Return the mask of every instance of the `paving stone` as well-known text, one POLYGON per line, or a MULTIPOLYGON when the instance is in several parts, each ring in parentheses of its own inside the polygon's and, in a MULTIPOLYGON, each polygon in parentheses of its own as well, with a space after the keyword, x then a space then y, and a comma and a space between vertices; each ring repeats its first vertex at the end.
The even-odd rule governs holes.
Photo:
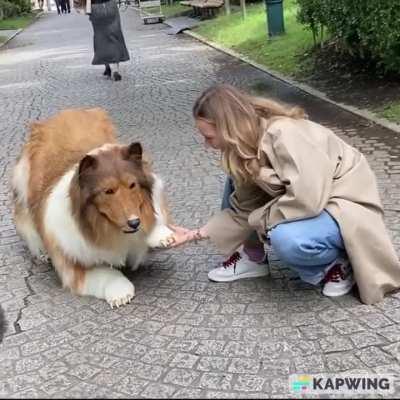
POLYGON ((205 357, 201 357, 197 365, 197 369, 201 370, 202 371, 208 371, 212 372, 217 371, 226 371, 229 363, 230 363, 230 358, 223 357, 209 356, 203 356, 205 357))
POLYGON ((202 393, 204 393, 201 389, 195 388, 183 388, 174 393, 173 398, 181 399, 190 398, 203 398, 206 396, 202 393))
POLYGON ((170 338, 167 338, 163 336, 157 335, 146 335, 140 340, 140 344, 153 348, 160 348, 164 347, 170 342, 170 338))
POLYGON ((174 368, 169 371, 165 377, 164 380, 165 383, 169 383, 180 386, 187 386, 191 385, 196 378, 200 375, 198 372, 187 369, 174 368))
MULTIPOLYGON (((123 375, 125 370, 126 371, 133 375, 145 380, 158 381, 162 375, 166 372, 167 369, 161 366, 157 365, 152 365, 144 364, 143 362, 134 360, 136 361, 129 361, 128 363, 124 361, 120 363, 121 367, 117 363, 116 367, 121 369, 123 375)), ((117 376, 119 374, 113 374, 117 376)))
POLYGON ((385 315, 391 320, 397 323, 400 323, 400 309, 396 308, 394 309, 393 309, 385 311, 385 315))
MULTIPOLYGON (((255 359, 233 358, 228 368, 228 371, 232 373, 247 374, 256 374, 258 373, 260 369, 261 363, 259 360, 255 359)), ((236 389, 239 390, 241 389, 236 389)))
POLYGON ((44 379, 45 381, 49 380, 54 377, 65 373, 69 370, 69 368, 66 363, 60 361, 56 361, 52 363, 47 365, 46 365, 38 371, 40 377, 44 379))
POLYGON ((382 349, 383 350, 388 354, 394 357, 399 361, 400 361, 400 342, 396 343, 395 343, 385 346, 383 346, 382 349))
POLYGON ((301 334, 300 330, 296 327, 280 327, 278 328, 273 328, 272 332, 272 336, 277 337, 282 337, 289 340, 296 339, 300 339, 302 335, 301 334))
POLYGON ((177 337, 181 338, 185 337, 192 328, 191 326, 187 325, 168 325, 161 329, 159 333, 162 335, 166 336, 177 337))
POLYGON ((325 366, 323 357, 320 355, 311 355, 309 356, 296 358, 294 362, 294 368, 296 372, 301 374, 304 373, 319 373, 323 372, 326 368, 325 366))
POLYGON ((62 375, 58 375, 45 383, 44 385, 39 388, 44 392, 45 392, 47 396, 52 396, 57 394, 68 388, 73 384, 73 380, 70 378, 66 376, 62 375))
POLYGON ((346 337, 341 337, 336 335, 334 336, 328 336, 319 340, 319 344, 323 352, 326 353, 334 352, 347 351, 353 349, 353 345, 351 341, 346 337))
POLYGON ((357 321, 349 320, 342 320, 344 321, 339 321, 332 323, 332 327, 334 327, 340 334, 344 334, 344 335, 353 333, 358 332, 365 331, 366 328, 358 322, 357 321))
POLYGON ((299 329, 305 338, 310 339, 317 339, 326 336, 330 336, 334 334, 335 332, 333 328, 329 325, 324 323, 317 323, 312 325, 304 326, 300 326, 299 329))
POLYGON ((229 357, 250 357, 253 355, 256 345, 255 343, 243 342, 229 342, 225 347, 223 350, 222 354, 229 357))
POLYGON ((362 368, 366 365, 352 353, 341 353, 337 353, 327 354, 325 358, 327 367, 327 372, 334 373, 340 371, 344 371, 356 368, 362 368))
POLYGON ((200 340, 199 345, 196 350, 196 354, 201 355, 220 355, 224 354, 223 350, 226 343, 225 341, 217 340, 200 340))
POLYGON ((177 321, 178 324, 197 326, 201 324, 204 319, 204 316, 198 314, 192 313, 184 313, 186 314, 181 315, 179 319, 177 321))
POLYGON ((381 314, 377 313, 374 313, 370 314, 364 315, 358 318, 363 323, 369 327, 374 329, 379 328, 386 327, 384 326, 392 325, 393 323, 390 319, 381 314))
POLYGON ((183 368, 192 369, 199 358, 199 356, 191 354, 183 353, 178 353, 178 355, 177 353, 172 361, 171 360, 170 366, 173 367, 183 368))
POLYGON ((319 322, 316 317, 316 315, 312 312, 307 312, 303 313, 299 313, 293 314, 290 317, 290 321, 293 326, 299 326, 306 325, 304 326, 315 324, 319 322))
POLYGON ((357 352, 356 356, 368 366, 371 367, 388 364, 393 363, 395 360, 393 356, 387 354, 377 347, 372 346, 363 349, 357 352))
POLYGON ((216 334, 215 338, 218 340, 225 340, 223 341, 232 340, 240 340, 242 337, 242 329, 240 328, 229 328, 221 327, 223 328, 219 328, 216 334))
POLYGON ((238 379, 234 386, 234 389, 239 391, 246 392, 256 392, 262 390, 265 379, 259 376, 251 375, 239 375, 238 379))
POLYGON ((318 315, 321 320, 326 323, 330 323, 332 322, 344 320, 348 318, 348 314, 346 311, 338 309, 329 309, 323 311, 318 315))
POLYGON ((206 391, 205 398, 210 399, 224 399, 238 398, 238 394, 234 392, 218 391, 206 391))
POLYGON ((219 312, 222 314, 232 314, 234 315, 243 314, 244 311, 246 307, 246 305, 242 304, 223 304, 219 312))
POLYGON ((141 394, 141 397, 146 398, 171 398, 171 397, 176 390, 175 386, 156 383, 150 383, 144 390, 141 394))
POLYGON ((356 347, 361 348, 369 346, 376 346, 383 345, 387 343, 386 339, 381 336, 377 335, 376 333, 368 332, 358 332, 360 333, 355 333, 350 336, 350 340, 353 342, 356 347))
POLYGON ((165 350, 159 349, 152 349, 144 355, 141 359, 144 362, 148 364, 155 365, 167 365, 171 360, 174 357, 174 353, 165 350))
POLYGON ((397 325, 394 325, 379 329, 376 330, 377 334, 382 336, 391 342, 395 342, 400 341, 400 331, 397 325))
POLYGON ((73 367, 69 372, 69 374, 78 378, 82 380, 87 380, 91 378, 97 373, 101 371, 100 369, 89 365, 80 364, 73 367))
POLYGON ((211 389, 228 390, 231 388, 232 375, 225 373, 218 373, 206 372, 201 376, 200 383, 200 387, 207 389, 211 389))
POLYGON ((170 344, 168 345, 167 349, 174 352, 178 352, 180 351, 185 352, 189 352, 193 350, 198 344, 199 343, 195 340, 181 340, 175 339, 177 340, 172 340, 170 344))
POLYGON ((32 357, 22 358, 16 362, 16 373, 19 374, 36 370, 43 366, 45 362, 42 356, 38 355, 32 357))

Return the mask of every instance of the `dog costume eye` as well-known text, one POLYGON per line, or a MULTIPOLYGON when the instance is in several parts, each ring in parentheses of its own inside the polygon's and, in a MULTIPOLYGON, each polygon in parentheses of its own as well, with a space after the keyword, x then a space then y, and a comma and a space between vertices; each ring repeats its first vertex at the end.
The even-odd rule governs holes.
POLYGON ((105 192, 105 194, 110 195, 115 193, 115 190, 113 189, 106 189, 105 192))
POLYGON ((129 188, 132 189, 136 186, 136 183, 134 182, 130 184, 129 188))

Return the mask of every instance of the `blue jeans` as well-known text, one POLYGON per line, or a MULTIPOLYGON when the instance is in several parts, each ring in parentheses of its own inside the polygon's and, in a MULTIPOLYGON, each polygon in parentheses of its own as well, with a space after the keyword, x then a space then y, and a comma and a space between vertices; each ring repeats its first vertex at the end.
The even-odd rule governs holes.
MULTIPOLYGON (((324 209, 319 216, 316 217, 278 224, 269 232, 268 236, 272 247, 277 256, 291 269, 299 275, 302 280, 311 284, 318 284, 324 277, 326 267, 340 257, 346 257, 345 249, 342 236, 338 225, 331 215, 324 209)), ((225 184, 224 194, 222 204, 222 209, 230 207, 229 197, 234 189, 232 180, 228 178, 225 184)))

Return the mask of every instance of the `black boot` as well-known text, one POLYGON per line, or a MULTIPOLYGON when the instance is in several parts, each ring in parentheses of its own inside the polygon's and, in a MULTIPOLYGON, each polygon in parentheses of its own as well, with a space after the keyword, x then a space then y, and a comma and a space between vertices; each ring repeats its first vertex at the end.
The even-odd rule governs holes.
POLYGON ((109 64, 106 64, 105 69, 103 73, 103 75, 108 77, 111 78, 111 69, 109 64))
POLYGON ((114 80, 116 81, 120 81, 122 78, 119 72, 115 71, 113 74, 114 80))

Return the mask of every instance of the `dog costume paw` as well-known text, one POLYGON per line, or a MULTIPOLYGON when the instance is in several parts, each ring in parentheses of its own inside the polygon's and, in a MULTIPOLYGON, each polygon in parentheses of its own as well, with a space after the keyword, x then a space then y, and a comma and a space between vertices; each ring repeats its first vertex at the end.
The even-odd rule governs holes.
POLYGON ((130 303, 135 294, 135 290, 133 285, 127 278, 123 277, 119 277, 108 284, 105 289, 105 298, 108 303, 112 308, 117 307, 117 308, 123 305, 130 303))
POLYGON ((151 234, 149 238, 148 239, 148 245, 153 248, 164 248, 168 247, 172 244, 174 243, 174 232, 166 226, 157 226, 151 234))

